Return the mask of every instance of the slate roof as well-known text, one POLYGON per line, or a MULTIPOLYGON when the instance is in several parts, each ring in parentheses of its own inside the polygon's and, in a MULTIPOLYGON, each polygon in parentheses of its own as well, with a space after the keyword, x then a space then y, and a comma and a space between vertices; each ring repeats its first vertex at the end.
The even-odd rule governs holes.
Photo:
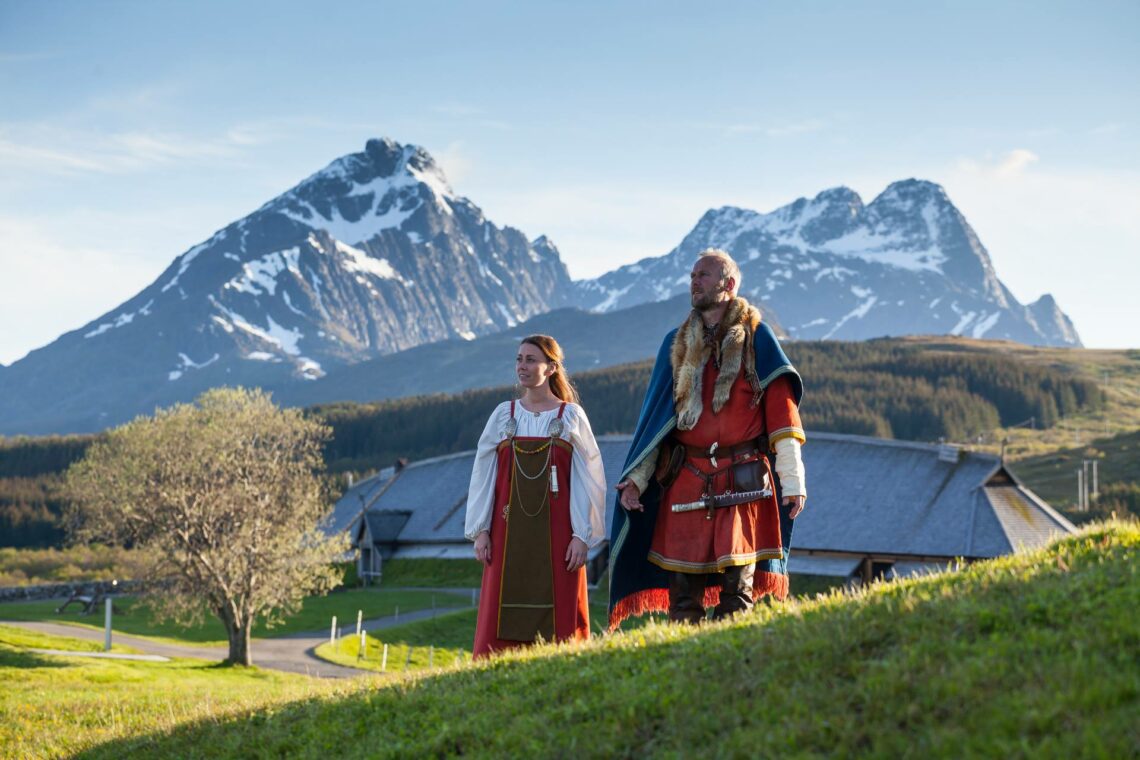
POLYGON ((967 451, 958 452, 957 461, 944 461, 937 445, 825 433, 810 434, 803 450, 809 495, 808 504, 793 533, 793 553, 806 550, 923 557, 980 558, 997 556, 1045 544, 1052 536, 1072 532, 1074 526, 1020 484, 1006 470, 997 456, 967 451))
MULTIPOLYGON (((827 433, 809 433, 803 452, 809 492, 808 507, 795 524, 792 558, 817 554, 885 555, 905 559, 993 557, 1046 543, 1053 536, 1075 530, 1071 524, 1017 481, 996 456, 962 450, 951 462, 939 458, 940 446, 827 433)), ((470 451, 413 462, 397 472, 390 469, 357 484, 335 505, 330 531, 353 528, 363 509, 411 513, 398 536, 398 555, 469 556, 469 546, 463 536, 466 496, 474 453, 470 451)), ((631 437, 625 434, 598 437, 608 487, 606 525, 610 524, 613 506, 612 490, 624 463, 631 437)))

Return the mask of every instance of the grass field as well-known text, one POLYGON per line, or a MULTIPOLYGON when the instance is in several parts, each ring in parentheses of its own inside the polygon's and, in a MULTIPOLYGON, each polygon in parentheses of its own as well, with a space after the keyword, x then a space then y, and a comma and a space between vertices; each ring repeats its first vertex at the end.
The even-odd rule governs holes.
POLYGON ((875 585, 856 595, 835 594, 758 609, 737 620, 694 629, 657 623, 585 643, 536 648, 481 663, 410 675, 333 684, 251 670, 184 663, 109 663, 37 657, 23 651, 28 639, 0 639, 0 742, 5 756, 164 757, 580 756, 711 755, 731 756, 1024 757, 1132 757, 1140 753, 1140 615, 1140 526, 1116 524, 1091 528, 1046 550, 972 565, 961 572, 875 585))
MULTIPOLYGON (((208 725, 272 711, 275 706, 296 705, 315 697, 346 697, 357 692, 358 686, 252 669, 220 667, 195 660, 177 660, 167 663, 116 661, 39 655, 26 651, 29 647, 78 651, 101 649, 100 644, 76 639, 36 634, 0 625, 0 757, 25 759, 69 756, 115 739, 169 731, 179 726, 208 725)), ((207 743, 194 752, 200 756, 209 752, 207 743)))
MULTIPOLYGON (((441 591, 421 591, 378 589, 356 589, 306 599, 301 610, 282 624, 269 628, 260 625, 254 627, 254 637, 276 637, 302 632, 328 630, 333 615, 338 616, 338 625, 354 628, 358 610, 362 610, 365 619, 391 616, 398 608, 401 613, 431 608, 434 602, 440 608, 470 605, 470 595, 457 595, 441 591)), ((116 632, 147 637, 178 643, 208 645, 225 644, 227 640, 221 622, 210 616, 201 626, 185 627, 169 622, 155 622, 143 603, 130 597, 117 600, 113 626, 116 632)), ((61 600, 36 602, 17 602, 0 604, 0 620, 58 622, 103 629, 102 613, 82 617, 72 608, 60 614, 54 613, 61 600)))

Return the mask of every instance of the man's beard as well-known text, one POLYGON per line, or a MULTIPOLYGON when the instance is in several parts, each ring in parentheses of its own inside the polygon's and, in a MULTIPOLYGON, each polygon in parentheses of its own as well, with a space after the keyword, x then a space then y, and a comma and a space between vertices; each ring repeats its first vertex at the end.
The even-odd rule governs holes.
POLYGON ((715 291, 696 294, 691 293, 691 304, 693 309, 702 312, 708 311, 718 306, 726 300, 721 298, 725 292, 722 288, 715 291))

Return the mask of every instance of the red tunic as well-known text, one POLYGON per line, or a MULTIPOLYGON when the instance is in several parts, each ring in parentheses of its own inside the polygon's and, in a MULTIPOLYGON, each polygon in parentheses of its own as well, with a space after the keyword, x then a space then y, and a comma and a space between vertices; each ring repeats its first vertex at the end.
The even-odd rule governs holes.
MULTIPOLYGON (((671 512, 671 505, 699 500, 705 493, 705 480, 685 467, 662 498, 648 560, 666 570, 689 573, 722 572, 726 567, 751 564, 759 560, 781 558, 782 546, 776 497, 715 510, 710 521, 706 510, 678 513, 671 512)), ((711 411, 717 373, 716 365, 709 360, 702 379, 702 414, 693 430, 673 432, 677 442, 707 450, 715 442, 726 448, 766 435, 776 440, 791 435, 802 437, 800 420, 789 380, 781 375, 766 388, 758 407, 751 407, 753 392, 742 370, 736 377, 727 401, 718 414, 711 411)), ((724 470, 712 476, 710 494, 722 494, 730 489, 730 471, 724 470)), ((715 469, 706 458, 689 458, 686 462, 707 475, 726 467, 727 461, 722 458, 715 469)), ((771 476, 766 458, 761 457, 761 465, 771 476)))
MULTIPOLYGON (((565 553, 573 536, 570 515, 570 473, 572 454, 570 447, 559 439, 552 448, 552 463, 557 467, 558 493, 550 495, 550 549, 554 610, 554 626, 555 640, 560 641, 575 638, 589 638, 588 599, 585 567, 572 572, 566 570, 565 553)), ((508 520, 503 517, 503 507, 509 503, 512 467, 511 439, 507 439, 498 449, 495 494, 490 531, 492 562, 484 567, 473 651, 473 657, 484 657, 494 652, 527 645, 529 641, 498 639, 498 626, 504 563, 504 550, 508 536, 508 520)), ((550 439, 517 437, 513 440, 525 443, 539 443, 550 439)))

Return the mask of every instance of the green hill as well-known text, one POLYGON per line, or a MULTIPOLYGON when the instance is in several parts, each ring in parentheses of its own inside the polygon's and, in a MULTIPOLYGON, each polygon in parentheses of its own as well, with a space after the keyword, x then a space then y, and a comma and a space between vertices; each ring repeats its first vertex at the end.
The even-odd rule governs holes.
POLYGON ((1140 538, 1140 526, 1116 523, 1096 526, 1041 551, 972 565, 961 572, 878 585, 857 596, 833 595, 786 605, 764 606, 736 621, 696 629, 658 624, 581 644, 539 648, 476 665, 286 705, 242 717, 195 724, 97 746, 84 757, 414 757, 468 755, 482 757, 800 756, 953 757, 1136 757, 1140 748, 1140 538))

